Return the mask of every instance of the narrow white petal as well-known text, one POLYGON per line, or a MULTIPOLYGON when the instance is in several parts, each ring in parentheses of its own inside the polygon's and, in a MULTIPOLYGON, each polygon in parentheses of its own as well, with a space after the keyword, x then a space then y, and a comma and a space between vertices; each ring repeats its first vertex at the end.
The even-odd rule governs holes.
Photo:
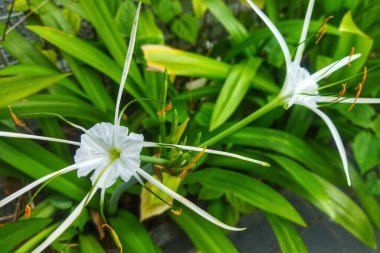
POLYGON ((248 3, 256 13, 263 21, 268 27, 270 29, 277 40, 281 48, 284 55, 287 69, 290 69, 291 58, 290 53, 284 38, 283 37, 279 31, 269 18, 261 11, 261 9, 256 6, 251 0, 247 0, 248 3))
POLYGON ((71 165, 67 167, 47 175, 33 182, 19 190, 3 199, 0 202, 0 207, 2 207, 18 197, 37 186, 50 179, 58 175, 67 173, 74 170, 78 168, 78 166, 85 166, 93 164, 95 164, 104 158, 100 158, 98 159, 84 162, 71 165))
POLYGON ((271 165, 270 164, 259 160, 253 159, 243 156, 227 152, 209 149, 205 149, 198 147, 189 146, 172 144, 159 143, 149 142, 144 142, 143 146, 146 147, 158 147, 175 148, 179 148, 185 150, 201 152, 203 151, 206 153, 214 154, 219 155, 236 158, 242 160, 262 165, 263 166, 269 167, 271 165))
MULTIPOLYGON (((355 98, 349 98, 343 97, 339 99, 338 103, 350 103, 350 104, 354 103, 354 102, 358 104, 380 104, 380 98, 359 98, 355 101, 355 98)), ((315 101, 318 103, 328 103, 337 102, 338 97, 332 97, 322 96, 318 96, 320 97, 316 97, 315 101)))
POLYGON ((124 87, 128 74, 130 65, 132 58, 135 43, 136 35, 138 24, 139 14, 141 6, 141 2, 139 2, 136 12, 132 29, 127 53, 123 71, 119 89, 116 106, 115 110, 115 114, 114 125, 117 125, 119 121, 118 119, 119 117, 119 110, 121 99, 122 94, 124 87))
POLYGON ((229 226, 223 223, 212 216, 202 209, 197 206, 196 205, 180 195, 168 188, 143 170, 139 168, 137 171, 140 175, 150 182, 158 188, 175 199, 179 202, 191 209, 198 214, 204 218, 217 225, 225 229, 235 231, 240 231, 246 229, 244 228, 238 228, 229 226))
POLYGON ((309 3, 306 14, 302 30, 298 48, 297 49, 294 61, 295 64, 300 65, 300 64, 302 57, 303 51, 305 47, 306 39, 309 26, 312 13, 315 0, 310 0, 309 3))
POLYGON ((15 133, 10 132, 0 131, 0 136, 3 137, 19 138, 28 139, 33 139, 47 141, 64 143, 73 145, 80 146, 80 143, 78 142, 71 141, 62 139, 47 137, 43 136, 31 135, 27 134, 15 133))
POLYGON ((79 216, 84 207, 85 207, 92 198, 96 192, 97 188, 92 190, 90 197, 88 193, 80 203, 62 224, 42 243, 35 249, 31 252, 34 253, 39 253, 43 251, 45 249, 52 243, 70 226, 79 216))
POLYGON ((302 105, 308 108, 314 112, 321 118, 322 118, 330 130, 335 142, 338 149, 339 154, 341 158, 345 174, 346 174, 347 182, 349 186, 351 186, 351 182, 348 168, 348 164, 346 152, 341 138, 334 124, 327 115, 317 108, 310 106, 306 105, 302 105))
POLYGON ((356 54, 354 55, 345 57, 340 60, 336 61, 333 63, 327 66, 318 71, 313 74, 307 79, 304 81, 306 82, 310 79, 317 83, 319 81, 323 79, 339 69, 343 67, 349 63, 357 59, 362 55, 360 54, 356 54))

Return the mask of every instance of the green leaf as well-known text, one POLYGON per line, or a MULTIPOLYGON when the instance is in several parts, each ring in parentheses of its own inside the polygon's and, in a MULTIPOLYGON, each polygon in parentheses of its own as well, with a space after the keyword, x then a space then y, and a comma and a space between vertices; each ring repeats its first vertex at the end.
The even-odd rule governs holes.
POLYGON ((348 68, 347 67, 334 74, 334 80, 340 80, 346 77, 351 76, 362 70, 363 65, 364 65, 371 50, 373 43, 373 39, 369 37, 365 34, 357 27, 352 18, 351 12, 347 12, 343 18, 339 27, 341 34, 337 48, 335 52, 334 59, 340 59, 350 54, 351 48, 354 47, 356 53, 361 53, 361 57, 356 60, 352 62, 352 66, 348 68))
POLYGON ((150 69, 163 72, 166 68, 170 75, 177 75, 199 77, 205 77, 213 79, 222 79, 226 77, 230 67, 228 64, 203 56, 164 46, 154 45, 146 45, 142 47, 147 64, 150 69))
POLYGON ((92 103, 98 108, 103 111, 111 111, 114 107, 114 103, 107 90, 104 86, 102 79, 90 68, 86 66, 79 64, 81 63, 68 55, 66 53, 64 56, 69 65, 83 89, 89 97, 92 103))
MULTIPOLYGON (((43 76, 54 75, 63 74, 59 70, 45 65, 29 64, 22 64, 18 63, 20 64, 8 66, 0 70, 0 75, 6 75, 27 76, 43 76)), ((77 84, 72 81, 68 77, 56 82, 61 85, 68 90, 69 90, 75 94, 87 99, 87 96, 79 89, 77 84)), ((52 90, 50 86, 50 91, 52 90)))
MULTIPOLYGON (((18 170, 35 179, 37 179, 56 171, 67 166, 65 162, 37 144, 28 140, 24 140, 7 138, 2 138, 0 141, 0 145, 2 152, 0 152, 0 159, 13 166, 18 170)), ((78 179, 75 174, 60 175, 46 185, 62 194, 76 200, 81 200, 86 193, 86 189, 90 189, 89 184, 87 179, 78 179)))
POLYGON ((61 74, 59 75, 39 76, 29 77, 31 76, 10 77, 0 78, 0 107, 4 107, 13 103, 21 99, 31 95, 61 80, 70 74, 61 74))
POLYGON ((366 172, 380 163, 380 139, 377 137, 370 134, 366 132, 360 132, 355 138, 353 145, 353 149, 356 161, 357 161, 362 174, 366 173, 366 172))
POLYGON ((198 199, 203 200, 212 200, 221 198, 224 194, 224 191, 218 189, 212 188, 206 187, 208 186, 203 186, 200 191, 198 195, 198 199))
POLYGON ((129 36, 131 32, 134 18, 133 14, 132 16, 131 14, 136 12, 136 8, 135 4, 131 1, 125 1, 119 6, 115 19, 115 21, 120 32, 122 32, 124 36, 129 36))
POLYGON ((191 174, 186 177, 186 182, 191 183, 200 183, 208 187, 222 190, 226 192, 230 191, 234 193, 236 196, 250 204, 263 210, 280 216, 290 220, 298 224, 305 226, 305 224, 303 220, 297 212, 283 196, 265 184, 255 179, 236 172, 214 168, 206 168, 208 169, 201 170, 191 174))
POLYGON ((248 34, 245 28, 237 19, 232 13, 226 4, 221 0, 204 0, 204 2, 213 15, 221 22, 223 26, 228 32, 231 36, 233 40, 236 44, 243 42, 248 36, 248 34))
POLYGON ((182 12, 182 8, 180 2, 177 0, 152 0, 151 2, 153 10, 158 16, 159 17, 161 22, 165 24, 167 24, 173 20, 176 16, 182 12))
POLYGON ((206 12, 207 8, 206 4, 202 1, 204 0, 192 0, 192 5, 194 13, 196 18, 201 18, 204 14, 206 12))
MULTIPOLYGON (((162 199, 171 204, 173 203, 173 198, 162 191, 149 182, 147 182, 145 186, 151 190, 149 191, 143 187, 140 197, 141 198, 140 207, 140 220, 143 221, 147 219, 161 214, 172 207, 161 200, 162 199), (160 198, 156 197, 159 196, 160 198)), ((163 180, 163 184, 172 190, 176 192, 182 180, 180 177, 176 177, 172 176, 167 173, 162 173, 163 180)))
POLYGON ((336 167, 331 168, 331 166, 323 157, 319 156, 317 151, 313 150, 305 141, 301 139, 282 131, 271 129, 255 127, 246 127, 225 139, 226 142, 231 142, 240 145, 246 145, 252 147, 266 149, 289 157, 297 161, 311 169, 314 172, 334 182, 344 182, 344 176, 343 169, 336 169, 336 167))
POLYGON ((190 14, 184 14, 178 19, 176 19, 172 22, 171 27, 171 31, 184 40, 189 42, 193 44, 195 44, 198 34, 199 31, 198 22, 196 18, 190 14))
MULTIPOLYGON (((73 96, 53 95, 34 95, 25 100, 12 104, 12 108, 18 115, 31 113, 31 115, 27 115, 28 118, 35 118, 46 117, 48 116, 38 113, 53 113, 58 114, 64 117, 69 117, 76 118, 78 121, 83 122, 89 121, 93 123, 86 126, 91 126, 96 123, 108 121, 112 121, 112 116, 101 111, 93 106, 83 102, 82 100, 71 97, 73 96)), ((9 117, 9 108, 0 108, 0 117, 9 117)), ((50 116, 55 118, 55 116, 50 116)))
MULTIPOLYGON (((24 64, 38 64, 47 66, 54 67, 53 63, 38 49, 31 43, 25 38, 17 32, 13 30, 6 36, 6 40, 3 42, 3 46, 6 51, 14 57, 20 62, 24 64)), ((2 35, 5 25, 0 22, 0 30, 2 35)))
POLYGON ((119 82, 120 80, 122 69, 117 63, 104 53, 100 50, 84 40, 78 38, 72 35, 56 29, 48 27, 36 26, 28 26, 28 29, 32 31, 56 46, 60 49, 76 58, 77 58, 93 67, 108 76, 116 82, 119 82))
POLYGON ((56 223, 44 229, 40 232, 34 236, 26 242, 21 245, 23 246, 18 247, 18 249, 13 253, 19 253, 32 252, 33 249, 37 247, 39 243, 41 243, 43 239, 44 239, 49 235, 58 227, 59 223, 56 223))
POLYGON ((246 201, 243 200, 237 196, 232 192, 227 192, 226 195, 226 197, 229 203, 236 209, 240 212, 243 213, 248 214, 252 212, 253 212, 254 208, 254 206, 253 206, 246 201))
POLYGON ((294 227, 290 222, 277 216, 268 213, 264 213, 271 226, 275 234, 280 246, 282 253, 299 253, 308 252, 303 242, 303 241, 294 227))
POLYGON ((202 252, 225 253, 225 252, 232 253, 238 252, 237 250, 231 242, 225 235, 221 229, 209 222, 205 222, 203 218, 184 207, 183 213, 179 216, 170 215, 171 217, 185 232, 190 238, 197 250, 202 252))
POLYGON ((80 234, 79 236, 79 240, 80 252, 83 253, 104 253, 106 252, 103 248, 99 243, 97 239, 92 235, 86 235, 80 234))
POLYGON ((129 212, 125 211, 119 211, 116 217, 110 218, 111 227, 112 226, 116 232, 123 246, 123 252, 129 252, 150 253, 155 252, 155 246, 149 236, 149 235, 143 226, 133 214, 129 212))
POLYGON ((333 204, 330 199, 326 191, 319 181, 315 177, 315 175, 308 171, 303 167, 296 162, 290 159, 286 158, 282 156, 274 155, 268 155, 286 170, 300 185, 304 187, 305 191, 307 191, 314 199, 316 201, 323 205, 324 210, 328 210, 330 216, 334 217, 334 209, 333 204))
POLYGON ((234 65, 231 69, 220 93, 217 99, 213 112, 210 125, 210 131, 211 131, 223 124, 236 110, 242 101, 248 91, 250 84, 256 73, 262 61, 260 58, 250 58, 247 62, 236 65, 234 65))
POLYGON ((10 223, 0 228, 0 238, 1 252, 5 253, 10 252, 20 243, 25 240, 29 238, 41 230, 47 225, 51 222, 51 219, 39 218, 35 218, 27 220, 22 220, 10 223))

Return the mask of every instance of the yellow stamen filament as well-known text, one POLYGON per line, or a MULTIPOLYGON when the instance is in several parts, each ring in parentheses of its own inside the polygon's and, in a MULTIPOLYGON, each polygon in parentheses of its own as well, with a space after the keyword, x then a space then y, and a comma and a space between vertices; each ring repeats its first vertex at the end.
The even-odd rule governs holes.
POLYGON ((156 113, 158 116, 159 116, 170 110, 172 107, 172 103, 170 102, 164 109, 156 113))
POLYGON ((186 175, 189 169, 191 169, 195 164, 203 155, 205 153, 206 147, 205 147, 189 164, 182 172, 179 176, 182 178, 184 178, 186 175))
POLYGON ((12 119, 17 126, 25 127, 26 125, 17 117, 15 113, 14 114, 10 106, 7 107, 9 108, 12 119))
POLYGON ((32 209, 28 203, 25 207, 25 218, 28 219, 29 219, 31 215, 32 209))
POLYGON ((319 28, 317 33, 316 35, 317 39, 315 43, 316 44, 318 44, 320 40, 321 40, 325 33, 327 29, 327 23, 331 18, 332 20, 333 16, 328 16, 330 17, 327 17, 319 28))
POLYGON ((173 214, 178 216, 182 214, 182 208, 180 208, 177 210, 171 209, 171 211, 173 214))
POLYGON ((116 232, 110 225, 105 223, 101 225, 101 228, 107 228, 110 232, 113 239, 115 243, 118 247, 120 250, 120 252, 123 252, 122 247, 122 245, 118 236, 116 232))
POLYGON ((351 67, 351 58, 353 54, 354 56, 355 51, 355 47, 352 47, 350 51, 350 53, 348 61, 348 66, 351 67))
POLYGON ((342 85, 342 90, 339 92, 339 96, 334 100, 332 101, 335 102, 342 98, 346 91, 346 85, 348 84, 345 83, 343 84, 342 85))
POLYGON ((362 80, 359 84, 355 89, 356 91, 357 89, 357 93, 356 93, 354 101, 348 109, 347 111, 351 111, 353 108, 362 91, 363 86, 367 77, 367 67, 364 67, 363 76, 362 80))

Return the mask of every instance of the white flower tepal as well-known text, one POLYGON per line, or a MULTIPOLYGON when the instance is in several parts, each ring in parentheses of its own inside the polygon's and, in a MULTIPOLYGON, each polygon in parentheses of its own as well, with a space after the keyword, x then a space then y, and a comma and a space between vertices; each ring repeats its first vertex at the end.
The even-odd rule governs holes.
POLYGON ((282 88, 277 98, 284 103, 287 109, 294 104, 305 106, 321 117, 329 128, 336 144, 339 152, 347 179, 348 185, 352 185, 349 174, 347 158, 343 143, 339 134, 335 126, 328 116, 317 107, 318 103, 328 103, 337 101, 341 103, 380 103, 380 99, 363 98, 355 99, 341 98, 320 96, 318 92, 318 82, 361 56, 360 54, 349 55, 331 64, 312 74, 300 65, 305 44, 314 4, 315 0, 310 0, 308 6, 297 50, 293 61, 288 47, 284 38, 276 27, 266 15, 251 0, 247 0, 247 2, 268 27, 271 31, 279 44, 285 58, 286 70, 286 77, 282 88))
POLYGON ((95 159, 102 157, 104 158, 99 163, 94 166, 89 165, 85 166, 78 166, 78 176, 81 177, 86 176, 92 172, 91 180, 93 184, 106 166, 109 165, 100 180, 99 188, 107 188, 113 185, 119 177, 126 182, 136 173, 141 163, 139 156, 143 147, 143 135, 141 134, 129 133, 127 127, 121 126, 114 126, 112 123, 98 123, 81 136, 81 140, 80 147, 78 148, 74 157, 76 163, 80 163, 84 161, 95 159))

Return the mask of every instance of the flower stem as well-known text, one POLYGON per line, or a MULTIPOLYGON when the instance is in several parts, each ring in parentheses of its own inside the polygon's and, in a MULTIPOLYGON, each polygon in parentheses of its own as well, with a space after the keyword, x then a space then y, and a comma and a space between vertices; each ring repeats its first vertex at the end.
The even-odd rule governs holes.
POLYGON ((276 98, 265 105, 242 120, 223 131, 218 134, 210 139, 199 145, 202 147, 207 147, 212 145, 218 142, 239 130, 245 126, 249 124, 258 118, 272 110, 284 104, 283 100, 279 97, 276 97, 276 98))

